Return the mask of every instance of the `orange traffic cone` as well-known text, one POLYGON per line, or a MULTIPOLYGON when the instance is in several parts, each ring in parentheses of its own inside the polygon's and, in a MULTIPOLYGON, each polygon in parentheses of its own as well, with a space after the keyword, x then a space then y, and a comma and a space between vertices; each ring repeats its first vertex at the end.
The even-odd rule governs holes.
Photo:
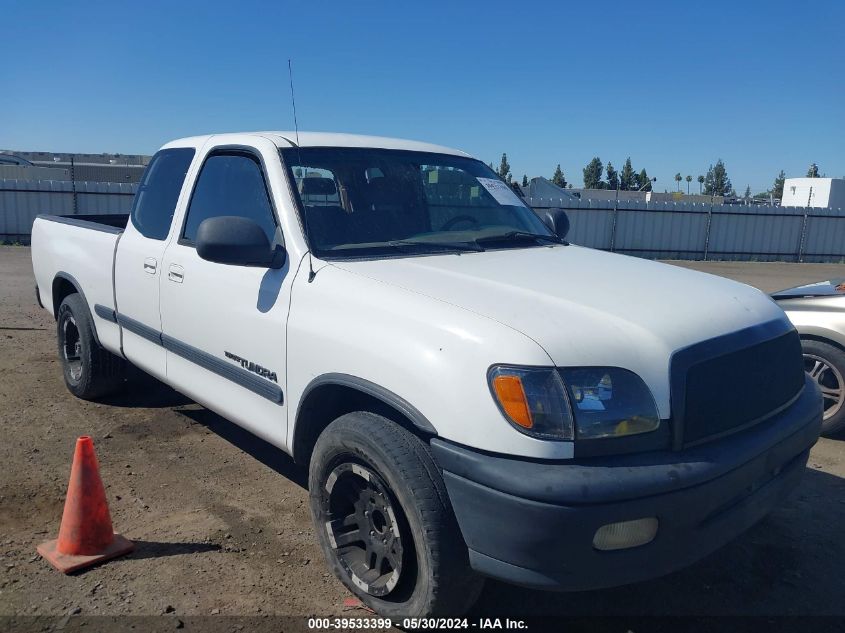
POLYGON ((58 538, 37 546, 37 552, 59 570, 66 574, 133 551, 134 544, 120 535, 114 533, 102 481, 100 477, 92 440, 89 436, 82 436, 77 440, 66 499, 58 538))

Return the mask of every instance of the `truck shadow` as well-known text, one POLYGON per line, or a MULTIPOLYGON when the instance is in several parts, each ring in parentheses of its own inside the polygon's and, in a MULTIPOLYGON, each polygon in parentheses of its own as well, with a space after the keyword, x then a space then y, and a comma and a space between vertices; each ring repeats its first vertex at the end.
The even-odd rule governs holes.
POLYGON ((779 509, 734 541, 692 566, 665 577, 632 585, 601 590, 569 593, 541 592, 489 581, 472 612, 473 616, 526 616, 667 615, 690 616, 739 615, 845 615, 845 604, 841 600, 845 587, 841 564, 845 557, 845 540, 841 537, 845 518, 845 479, 808 467, 801 485, 779 509))
POLYGON ((223 439, 302 488, 307 490, 308 480, 308 474, 306 469, 295 462, 287 453, 208 409, 180 409, 178 413, 187 417, 192 421, 203 426, 223 439))
POLYGON ((98 401, 104 404, 117 407, 136 408, 167 408, 187 405, 193 403, 190 399, 132 365, 128 365, 126 379, 122 389, 98 401))

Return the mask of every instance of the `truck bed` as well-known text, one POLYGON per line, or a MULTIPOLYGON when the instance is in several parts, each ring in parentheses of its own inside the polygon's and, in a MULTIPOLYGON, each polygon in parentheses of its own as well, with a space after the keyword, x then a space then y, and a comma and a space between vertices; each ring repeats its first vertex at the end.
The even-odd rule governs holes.
POLYGON ((113 268, 115 252, 118 241, 128 222, 128 214, 98 214, 94 215, 40 215, 36 217, 32 230, 32 258, 37 287, 38 298, 42 305, 55 315, 61 301, 68 291, 72 289, 79 292, 88 305, 100 344, 111 351, 120 351, 119 327, 97 315, 93 306, 99 304, 109 307, 114 306, 113 283, 113 268))

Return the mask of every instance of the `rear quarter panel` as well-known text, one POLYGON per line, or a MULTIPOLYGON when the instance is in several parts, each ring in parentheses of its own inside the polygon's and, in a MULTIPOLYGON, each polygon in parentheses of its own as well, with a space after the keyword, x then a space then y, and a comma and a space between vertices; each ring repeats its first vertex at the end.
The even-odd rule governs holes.
POLYGON ((94 305, 99 304, 109 307, 113 306, 113 294, 112 275, 114 251, 119 238, 118 234, 53 221, 40 217, 35 220, 32 231, 31 246, 33 269, 41 300, 46 310, 55 315, 59 305, 53 305, 53 285, 57 278, 62 275, 72 278, 82 292, 90 310, 101 345, 112 352, 120 353, 120 333, 117 325, 96 315, 94 305))

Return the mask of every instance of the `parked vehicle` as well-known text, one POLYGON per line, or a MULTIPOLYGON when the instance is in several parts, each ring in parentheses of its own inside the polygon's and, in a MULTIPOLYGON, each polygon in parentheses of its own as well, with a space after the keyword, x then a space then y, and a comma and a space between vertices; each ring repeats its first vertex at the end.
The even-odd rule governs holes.
POLYGON ((721 546, 766 515, 799 481, 822 422, 819 386, 804 373, 798 334, 776 303, 754 288, 680 268, 567 244, 568 219, 559 209, 538 217, 486 164, 456 150, 411 141, 329 134, 254 133, 195 137, 168 143, 154 156, 141 182, 130 216, 39 216, 33 227, 32 252, 38 299, 57 319, 58 344, 66 385, 79 398, 94 399, 120 387, 128 361, 308 464, 310 500, 318 540, 335 575, 377 613, 388 616, 457 615, 471 606, 487 576, 535 588, 577 590, 625 584, 678 570, 721 546))
POLYGON ((772 297, 778 302, 797 329, 801 338, 804 357, 805 371, 818 383, 824 399, 824 414, 821 434, 827 436, 837 435, 845 429, 845 358, 845 277, 801 286, 773 293, 772 297))

